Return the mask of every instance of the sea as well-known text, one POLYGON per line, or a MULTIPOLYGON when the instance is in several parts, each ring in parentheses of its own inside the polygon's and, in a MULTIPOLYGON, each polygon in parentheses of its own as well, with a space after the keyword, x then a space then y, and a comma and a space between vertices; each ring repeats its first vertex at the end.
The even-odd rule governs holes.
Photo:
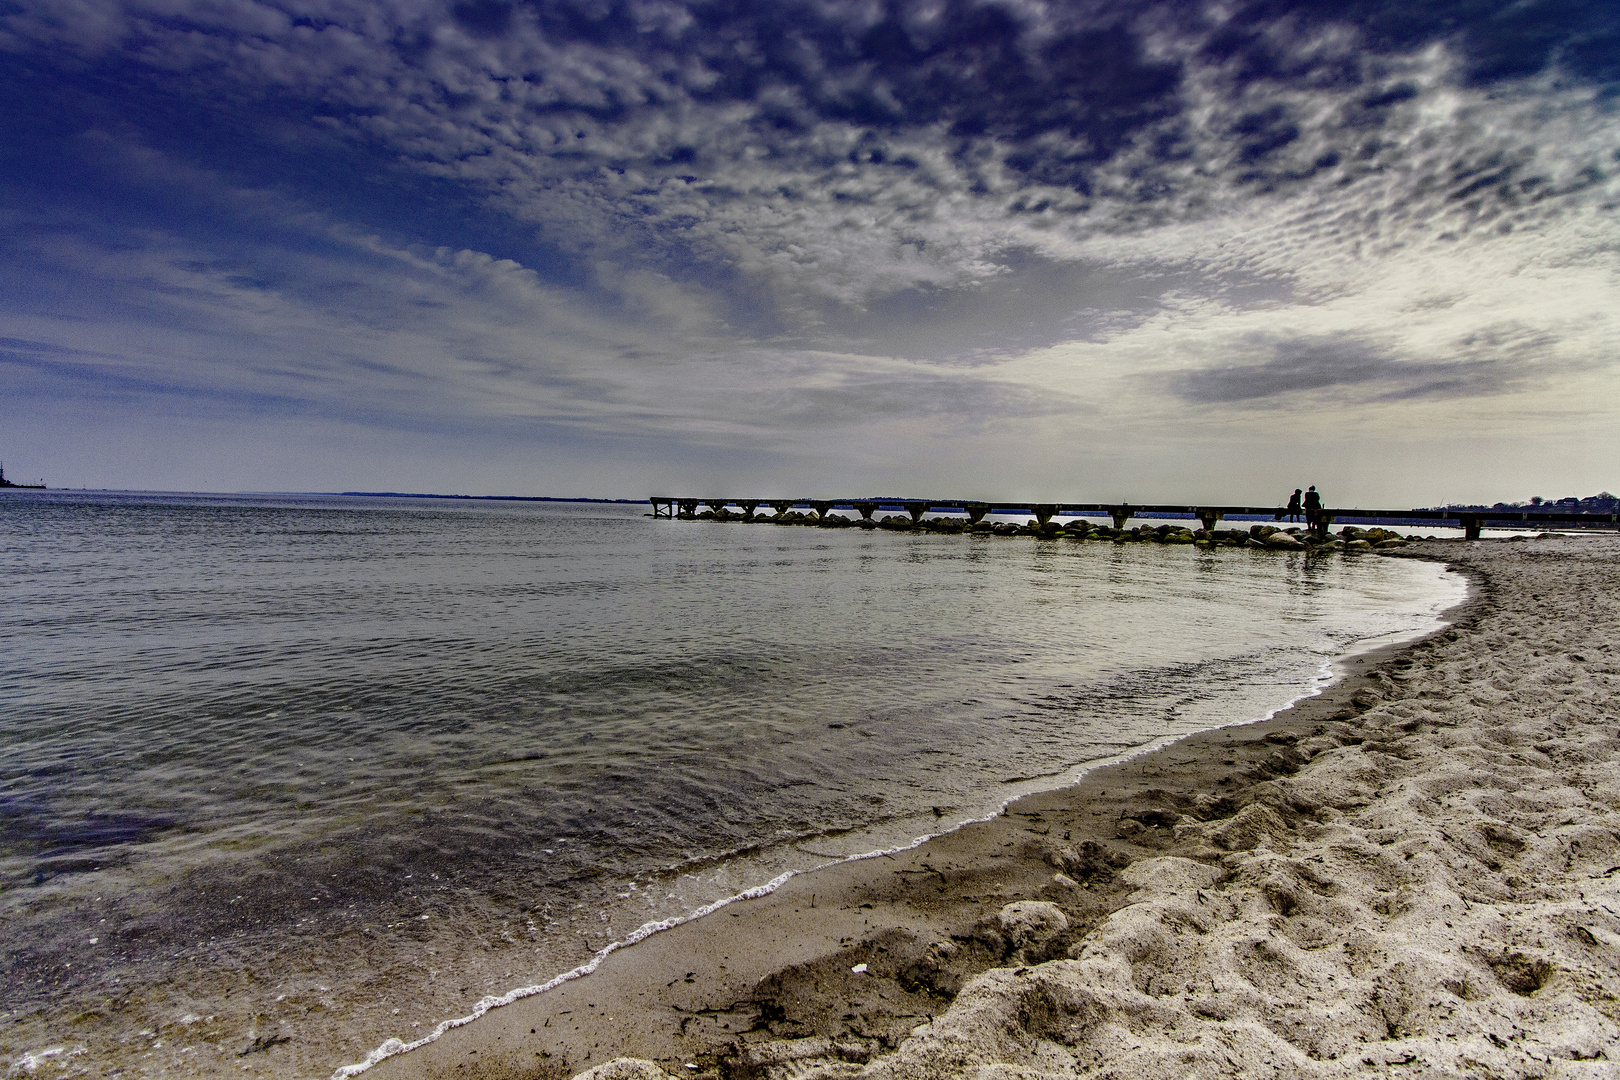
POLYGON ((1014 796, 1071 782, 1089 767, 1207 728, 1258 720, 1323 687, 1346 655, 1431 631, 1467 584, 1435 563, 1376 557, 651 519, 648 505, 384 497, 9 491, 0 507, 0 1071, 37 1076, 343 1076, 454 1021, 589 968, 608 949, 785 875, 909 843, 996 813, 1014 796))

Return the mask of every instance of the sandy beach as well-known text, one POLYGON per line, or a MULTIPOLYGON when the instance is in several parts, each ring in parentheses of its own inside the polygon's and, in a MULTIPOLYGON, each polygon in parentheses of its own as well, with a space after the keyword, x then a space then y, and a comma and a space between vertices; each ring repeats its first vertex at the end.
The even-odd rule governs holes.
POLYGON ((368 1077, 760 1077, 1335 1077, 1347 1075, 1609 1077, 1620 1075, 1620 759, 1615 689, 1620 677, 1620 546, 1612 534, 1585 537, 1415 544, 1397 556, 1442 559, 1476 584, 1447 629, 1417 643, 1359 656, 1339 683, 1267 722, 1211 731, 1090 774, 1078 785, 1017 801, 1000 816, 896 854, 799 875, 768 896, 731 905, 614 954, 593 974, 512 1004, 368 1071, 368 1077))

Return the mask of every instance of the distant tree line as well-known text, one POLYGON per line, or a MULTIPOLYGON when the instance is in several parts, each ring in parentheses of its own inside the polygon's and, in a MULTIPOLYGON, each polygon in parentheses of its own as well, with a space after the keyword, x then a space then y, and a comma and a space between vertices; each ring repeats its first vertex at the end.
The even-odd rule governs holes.
POLYGON ((1620 498, 1606 491, 1587 497, 1570 496, 1551 501, 1540 496, 1533 496, 1525 502, 1498 502, 1487 506, 1483 504, 1447 504, 1441 509, 1456 510, 1515 510, 1538 509, 1562 513, 1620 513, 1620 498))

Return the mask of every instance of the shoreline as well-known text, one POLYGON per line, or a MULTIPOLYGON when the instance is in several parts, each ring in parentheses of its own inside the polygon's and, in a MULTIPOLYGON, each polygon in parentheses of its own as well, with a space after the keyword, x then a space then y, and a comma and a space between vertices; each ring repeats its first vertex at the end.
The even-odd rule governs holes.
MULTIPOLYGON (((155 819, 161 831, 80 861, 53 857, 6 894, 11 1018, 4 1049, 13 1064, 61 1047, 41 1068, 50 1073, 216 1076, 229 1072, 325 1077, 396 1036, 410 1040, 492 998, 571 970, 647 921, 679 916, 783 873, 910 841, 997 810, 1007 796, 1068 781, 1060 766, 1232 720, 1251 720, 1319 687, 1328 661, 1383 630, 1421 628, 1462 593, 1461 580, 1435 566, 1243 553, 1220 559, 1193 550, 976 543, 961 561, 944 540, 846 535, 788 547, 816 553, 786 561, 822 581, 822 559, 862 567, 906 557, 868 596, 864 579, 841 575, 829 627, 859 611, 856 635, 831 640, 826 656, 850 656, 873 681, 823 701, 816 666, 773 665, 766 673, 811 690, 714 700, 719 718, 743 720, 743 736, 787 730, 796 741, 790 755, 718 727, 715 768, 678 741, 638 759, 681 765, 673 785, 651 770, 619 769, 601 751, 554 737, 578 726, 560 719, 410 758, 381 717, 432 716, 436 680, 400 680, 379 699, 332 693, 330 723, 317 708, 204 725, 172 743, 185 784, 141 785, 142 768, 112 773, 109 790, 66 773, 58 806, 106 804, 120 821, 179 796, 191 809, 155 819), (697 861, 706 845, 680 839, 768 838, 763 844, 723 844, 727 858, 697 861), (781 762, 782 797, 754 798, 747 766, 770 781, 781 762), (204 746, 219 746, 222 788, 251 798, 217 800, 204 746), (345 766, 343 748, 379 731, 384 741, 345 766), (558 763, 530 765, 513 745, 557 750, 558 763), (686 797, 712 771, 718 798, 702 805, 686 797), (509 808, 488 797, 521 785, 526 795, 509 808), (595 758, 601 772, 569 775, 567 763, 595 758), (317 750, 278 742, 295 729, 317 750), (477 763, 499 761, 488 781, 477 763)), ((655 703, 663 668, 636 663, 609 687, 655 703)), ((655 604, 650 623, 709 633, 672 605, 655 604)), ((799 619, 742 622, 792 645, 799 619)), ((707 566, 732 566, 731 544, 696 539, 707 566)), ((326 665, 303 672, 290 653, 289 685, 325 686, 326 665)), ((39 819, 76 839, 77 817, 45 810, 39 819)), ((528 696, 503 694, 482 732, 528 696)), ((705 573, 687 595, 712 608, 713 584, 705 573)), ((242 699, 279 705, 288 697, 279 689, 242 699)), ((797 596, 792 568, 772 597, 797 596)), ((423 574, 400 575, 407 596, 423 574)), ((376 610, 407 612, 384 595, 376 610)), ((186 599, 172 613, 209 609, 186 599)), ((120 702, 117 683, 95 697, 120 702)))
MULTIPOLYGON (((460 1021, 413 1050, 383 1058, 363 1070, 372 1077, 571 1077, 617 1057, 657 1061, 669 1075, 730 1076, 755 1043, 837 1041, 843 1061, 876 1057, 899 1046, 919 1020, 941 1015, 970 978, 1009 959, 990 924, 1005 901, 1034 898, 1069 912, 1069 927, 1042 947, 1055 955, 1123 905, 1131 890, 1120 871, 1170 846, 1177 817, 1167 806, 1212 787, 1241 804, 1248 789, 1292 768, 1288 748, 1330 723, 1342 724, 1364 708, 1352 699, 1377 681, 1380 670, 1437 636, 1466 627, 1483 606, 1483 574, 1466 571, 1471 579, 1466 598, 1438 615, 1438 625, 1411 638, 1333 659, 1333 680, 1262 719, 1211 728, 1088 763, 1076 781, 1007 799, 998 812, 893 850, 843 859, 750 890, 596 957, 586 978, 576 968, 512 1002, 460 1021), (894 983, 851 1012, 834 1016, 828 1006, 867 995, 880 982, 894 983), (1059 826, 1062 847, 1049 839, 1059 826)), ((1445 563, 1445 556, 1410 548, 1401 555, 1445 563)), ((350 1065, 333 1074, 334 1079, 361 1071, 350 1065)), ((761 1075, 756 1064, 743 1066, 743 1075, 761 1075)))

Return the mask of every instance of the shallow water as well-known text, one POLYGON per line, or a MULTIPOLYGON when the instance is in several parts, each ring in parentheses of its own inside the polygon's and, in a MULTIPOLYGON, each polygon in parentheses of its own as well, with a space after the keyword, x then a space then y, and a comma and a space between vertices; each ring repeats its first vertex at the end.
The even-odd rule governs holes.
POLYGON ((648 920, 675 916, 782 872, 900 842, 991 810, 1012 793, 1057 782, 1079 764, 1191 730, 1259 718, 1318 686, 1326 663, 1369 637, 1418 631, 1462 595, 1462 583, 1431 564, 1363 557, 654 521, 638 506, 320 497, 227 497, 41 493, 0 498, 0 545, 7 567, 0 610, 0 971, 10 1016, 0 1040, 8 1064, 34 1053, 41 1073, 326 1075, 392 1036, 413 1038, 486 995, 556 975, 648 920))

